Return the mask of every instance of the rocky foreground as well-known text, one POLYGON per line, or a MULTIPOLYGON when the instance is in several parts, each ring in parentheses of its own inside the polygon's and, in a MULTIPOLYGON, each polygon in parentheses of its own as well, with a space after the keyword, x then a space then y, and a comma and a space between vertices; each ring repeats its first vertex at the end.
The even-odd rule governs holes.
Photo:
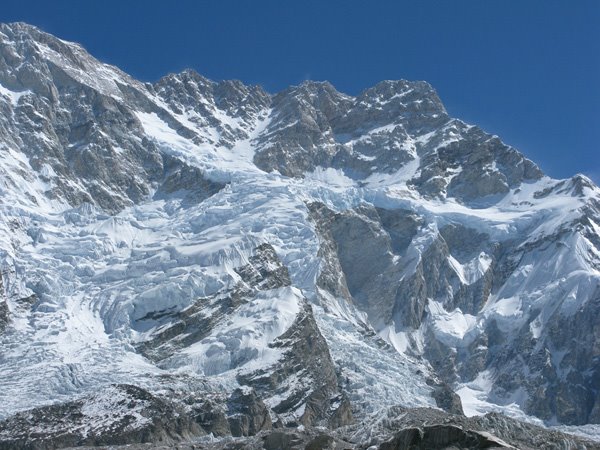
POLYGON ((40 450, 66 448, 93 448, 141 450, 146 449, 264 449, 268 450, 291 449, 359 449, 406 450, 515 448, 522 449, 598 449, 600 445, 584 439, 521 422, 496 413, 470 418, 464 416, 445 413, 437 409, 392 407, 380 415, 370 417, 365 421, 336 428, 326 427, 290 427, 272 419, 265 405, 253 391, 236 391, 227 398, 200 399, 191 397, 174 400, 174 392, 167 397, 158 397, 132 385, 114 385, 97 394, 73 402, 41 408, 20 413, 0 423, 0 449, 25 450, 40 450))

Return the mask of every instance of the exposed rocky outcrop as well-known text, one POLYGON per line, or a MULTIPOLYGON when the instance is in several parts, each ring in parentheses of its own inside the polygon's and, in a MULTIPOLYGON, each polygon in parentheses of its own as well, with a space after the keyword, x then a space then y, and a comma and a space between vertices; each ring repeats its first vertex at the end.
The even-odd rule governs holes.
POLYGON ((260 168, 267 171, 277 170, 284 175, 298 177, 318 166, 326 167, 331 165, 332 158, 335 153, 335 143, 329 120, 347 108, 350 101, 348 97, 338 92, 328 83, 309 82, 287 89, 273 97, 272 106, 276 112, 268 126, 256 141, 258 149, 254 157, 254 163, 260 168))
POLYGON ((529 327, 525 327, 515 336, 507 337, 507 343, 500 348, 496 346, 489 348, 494 358, 492 363, 501 374, 496 381, 496 394, 505 397, 524 388, 530 395, 527 405, 528 410, 539 417, 548 420, 555 418, 561 422, 573 424, 598 423, 598 370, 596 364, 588 373, 580 373, 576 370, 568 371, 568 367, 575 368, 580 367, 590 358, 595 362, 598 358, 597 342, 599 338, 598 325, 598 299, 591 302, 569 316, 555 314, 548 318, 550 334, 543 339, 537 339, 533 336, 529 327), (512 359, 523 358, 527 363, 529 374, 523 374, 512 359), (565 355, 560 359, 553 357, 550 348, 563 349, 565 355), (573 329, 573 334, 569 341, 565 340, 564 329, 573 329))
MULTIPOLYGON (((187 168, 188 174, 176 168, 186 164, 173 157, 164 159, 159 147, 145 136, 143 127, 135 113, 135 109, 160 117, 172 124, 177 123, 172 115, 153 101, 153 92, 148 91, 148 87, 113 67, 104 65, 87 54, 81 47, 62 41, 27 24, 18 23, 9 25, 1 24, 0 84, 13 91, 23 93, 19 99, 1 119, 0 136, 9 147, 23 149, 32 168, 42 174, 42 180, 51 186, 44 194, 47 198, 65 200, 74 207, 84 203, 92 203, 108 212, 115 213, 148 197, 157 184, 164 184, 164 192, 171 192, 177 188, 191 188, 192 192, 203 191, 205 196, 214 193, 215 186, 206 181, 198 169, 187 168)), ((180 126, 174 126, 181 134, 194 139, 195 132, 180 126)))
POLYGON ((436 405, 443 410, 451 414, 463 415, 464 413, 460 396, 454 392, 448 384, 439 381, 432 383, 434 390, 432 395, 436 402, 436 405))
POLYGON ((3 332, 9 322, 9 311, 3 284, 2 274, 0 274, 0 334, 3 332))
MULTIPOLYGON (((257 435, 215 440, 203 436, 194 440, 178 442, 176 447, 181 450, 218 450, 249 449, 254 450, 265 449, 272 450, 300 448, 315 450, 336 449, 418 449, 437 450, 448 449, 507 448, 525 450, 554 450, 563 449, 594 450, 600 447, 596 443, 570 435, 519 422, 498 414, 491 414, 477 418, 468 418, 450 415, 432 409, 412 409, 392 408, 377 417, 362 424, 334 431, 317 428, 306 427, 302 429, 290 428, 282 428, 261 431, 257 435)), ((103 450, 166 450, 174 445, 155 444, 140 444, 93 447, 103 450)), ((77 447, 87 449, 92 447, 77 447)))
POLYGON ((272 429, 271 411, 257 395, 253 389, 246 387, 236 389, 230 394, 196 391, 180 399, 189 410, 189 414, 193 421, 198 424, 206 434, 219 438, 253 436, 262 431, 272 429))
MULTIPOLYGON (((431 312, 430 302, 435 299, 449 314, 458 307, 463 314, 477 315, 488 300, 514 274, 515 264, 526 255, 515 242, 495 243, 489 235, 456 223, 448 223, 438 230, 428 226, 425 218, 413 211, 377 209, 367 205, 339 213, 330 210, 322 204, 315 203, 308 205, 322 241, 321 257, 329 261, 319 280, 319 287, 367 312, 376 330, 394 322, 397 330, 420 329, 424 336, 424 347, 421 354, 430 362, 445 386, 474 380, 483 370, 492 369, 499 374, 494 381, 494 394, 501 398, 507 398, 524 388, 530 397, 525 410, 549 421, 554 417, 563 423, 580 424, 597 421, 595 368, 585 374, 578 368, 565 377, 567 367, 584 367, 583 360, 596 361, 598 334, 596 329, 597 301, 591 300, 580 310, 567 315, 557 312, 545 318, 549 332, 544 341, 534 337, 530 328, 540 312, 532 311, 531 317, 518 332, 499 330, 492 319, 481 331, 474 332, 464 344, 456 347, 451 338, 441 333, 428 317, 431 312), (558 361, 552 358, 550 349, 564 348, 565 357, 558 361), (567 343, 563 330, 576 328, 577 330, 567 343), (537 373, 535 377, 527 376, 521 368, 522 361, 526 361, 528 373, 537 373)), ((434 394, 438 406, 453 412, 461 411, 451 391, 435 389, 434 394)), ((560 232, 526 248, 529 253, 558 241, 560 232)))
MULTIPOLYGON (((350 294, 360 308, 368 313, 372 323, 376 326, 394 321, 397 327, 418 328, 423 321, 428 299, 441 299, 449 308, 460 307, 464 312, 476 314, 490 293, 493 271, 486 271, 480 278, 469 284, 462 280, 448 261, 451 251, 445 237, 449 239, 457 258, 464 262, 479 257, 482 247, 486 249, 485 236, 478 236, 477 232, 457 225, 449 225, 439 232, 429 229, 423 217, 412 211, 398 209, 390 210, 364 205, 352 211, 337 213, 330 211, 323 205, 313 204, 310 208, 326 241, 333 242, 342 274, 337 276, 346 284, 350 294), (480 243, 477 255, 472 250, 476 242, 480 243), (468 242, 462 250, 458 241, 468 242), (420 239, 422 247, 414 250, 420 239), (366 272, 363 267, 370 267, 366 272)), ((324 286, 333 288, 332 294, 339 295, 339 290, 331 282, 324 286)))
POLYGON ((255 254, 249 259, 248 264, 233 269, 239 275, 240 281, 231 289, 223 289, 211 297, 198 299, 190 306, 180 311, 175 312, 165 311, 156 311, 143 316, 137 321, 139 327, 145 328, 147 323, 159 322, 155 332, 151 333, 148 339, 139 344, 139 349, 144 355, 157 361, 170 357, 177 350, 191 345, 209 335, 216 325, 224 320, 241 305, 245 303, 259 291, 285 287, 291 284, 287 268, 283 265, 271 245, 263 244, 255 249, 255 254))
POLYGON ((224 187, 223 183, 214 182, 206 178, 202 171, 195 167, 189 165, 174 157, 167 155, 163 155, 163 162, 164 178, 160 187, 154 195, 155 198, 168 198, 174 194, 182 196, 184 205, 199 203, 218 192, 224 187))
POLYGON ((476 127, 466 127, 460 123, 455 123, 455 128, 462 137, 458 139, 452 139, 445 145, 440 147, 434 152, 426 154, 422 162, 422 169, 419 177, 411 181, 424 196, 440 196, 444 194, 465 202, 469 202, 491 196, 504 194, 524 181, 532 181, 541 178, 543 174, 535 164, 525 158, 515 150, 505 145, 496 137, 491 137, 476 127))
POLYGON ((231 435, 235 437, 242 436, 253 436, 263 430, 268 430, 272 428, 272 423, 269 410, 265 405, 257 396, 253 390, 236 389, 227 400, 228 420, 231 435))
POLYGON ((6 302, 7 301, 0 301, 0 333, 3 332, 9 322, 9 313, 8 306, 6 302))
POLYGON ((6 420, 0 422, 0 448, 8 450, 41 450, 89 445, 94 446, 151 442, 156 443, 171 443, 187 439, 203 433, 202 429, 179 407, 138 387, 130 385, 114 385, 106 388, 93 395, 71 402, 44 407, 20 413, 6 420))
POLYGON ((457 448, 516 448, 524 450, 543 449, 594 449, 599 448, 598 444, 575 436, 518 421, 496 413, 467 418, 461 415, 452 415, 436 410, 424 408, 409 409, 392 407, 363 425, 362 429, 350 427, 343 432, 344 438, 354 443, 360 442, 360 448, 367 448, 371 446, 388 449, 392 448, 405 449, 413 448, 434 449, 457 448))
MULTIPOLYGON (((274 413, 280 416, 284 423, 291 424, 342 426, 353 421, 350 406, 338 389, 338 381, 328 348, 315 322, 310 305, 304 300, 300 311, 291 327, 277 338, 270 346, 283 352, 282 358, 273 366, 267 366, 262 370, 237 376, 240 384, 252 386, 262 398, 280 397, 280 401, 272 405, 274 413)), ((241 280, 231 289, 223 290, 212 297, 199 299, 191 306, 176 314, 156 312, 139 320, 141 328, 145 322, 158 320, 161 324, 149 339, 140 344, 139 348, 145 355, 158 361, 171 357, 178 349, 188 347, 208 336, 215 327, 228 319, 239 306, 249 301, 257 292, 277 289, 289 286, 291 282, 287 268, 281 262, 271 245, 263 244, 256 248, 248 263, 233 269, 241 280)), ((253 434, 271 421, 262 416, 253 418, 251 413, 245 412, 237 419, 228 418, 230 433, 235 436, 253 434)), ((236 391, 233 395, 236 399, 228 400, 228 408, 244 408, 240 401, 255 413, 265 405, 252 406, 247 402, 259 402, 254 393, 245 395, 243 391, 236 391)), ((224 434, 222 417, 218 414, 214 418, 202 419, 203 426, 212 421, 216 423, 215 434, 224 434)), ((242 359, 233 363, 241 366, 247 361, 242 359)), ((204 416, 213 414, 203 406, 204 416)), ((207 425, 212 430, 215 425, 207 425)))
POLYGON ((246 375, 237 376, 240 383, 252 386, 263 396, 276 396, 282 400, 273 406, 273 411, 279 415, 286 426, 304 425, 308 426, 325 425, 333 428, 349 424, 353 421, 350 405, 338 387, 338 380, 328 347, 314 319, 311 307, 306 303, 292 326, 271 345, 285 351, 284 356, 274 368, 259 371, 246 375), (293 386, 287 382, 291 377, 294 381, 293 386))
POLYGON ((185 116, 201 132, 193 137, 194 142, 202 144, 221 145, 229 148, 233 147, 236 141, 249 138, 249 130, 256 119, 265 117, 266 111, 271 103, 271 96, 259 86, 247 86, 236 80, 227 80, 217 83, 207 79, 196 72, 189 69, 177 74, 169 74, 153 84, 152 89, 170 108, 177 116, 185 116), (230 124, 222 122, 223 114, 240 121, 242 126, 233 128, 230 124), (213 136, 212 130, 216 131, 213 136))
POLYGON ((298 177, 319 167, 339 168, 352 178, 364 179, 373 173, 393 173, 417 158, 421 159, 421 172, 409 182, 423 195, 433 197, 453 196, 460 201, 468 202, 498 194, 504 194, 521 182, 537 180, 543 175, 538 167, 515 150, 477 128, 449 118, 437 94, 427 82, 383 81, 354 98, 337 92, 330 83, 310 82, 285 90, 274 97, 272 107, 277 112, 268 127, 256 141, 258 150, 254 158, 256 165, 267 171, 277 170, 282 174, 298 177))
POLYGON ((378 448, 381 450, 424 450, 445 449, 449 448, 456 449, 470 449, 515 448, 489 434, 469 430, 465 430, 457 426, 451 425, 433 425, 420 428, 406 428, 395 434, 393 438, 381 444, 378 448))

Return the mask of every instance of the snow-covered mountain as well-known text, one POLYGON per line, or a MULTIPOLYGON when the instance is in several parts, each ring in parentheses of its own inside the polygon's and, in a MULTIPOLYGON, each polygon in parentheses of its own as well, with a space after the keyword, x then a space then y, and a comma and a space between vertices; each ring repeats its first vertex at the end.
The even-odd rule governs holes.
POLYGON ((28 24, 0 25, 0 414, 0 441, 13 448, 39 438, 49 447, 189 438, 203 434, 245 436, 276 426, 350 428, 388 414, 391 407, 430 407, 470 416, 493 411, 548 425, 600 424, 600 190, 584 175, 557 181, 499 138, 449 116, 433 88, 425 82, 384 81, 354 97, 337 92, 331 84, 308 81, 273 95, 237 81, 213 82, 190 70, 167 76, 153 84, 139 82, 118 69, 97 61, 78 45, 55 38, 28 24))

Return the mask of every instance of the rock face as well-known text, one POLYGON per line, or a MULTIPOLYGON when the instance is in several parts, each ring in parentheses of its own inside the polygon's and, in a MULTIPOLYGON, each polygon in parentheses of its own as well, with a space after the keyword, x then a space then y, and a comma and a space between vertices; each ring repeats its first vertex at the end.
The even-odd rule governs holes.
MULTIPOLYGON (((268 346, 282 354, 280 361, 273 365, 266 365, 258 370, 239 374, 237 379, 241 386, 252 386, 262 398, 277 398, 272 403, 272 409, 282 422, 288 425, 300 425, 333 424, 341 426, 352 422, 352 414, 338 388, 338 380, 328 347, 317 326, 310 305, 302 298, 299 305, 300 309, 290 327, 268 346)), ((140 344, 140 351, 166 368, 177 358, 177 351, 210 340, 212 331, 217 331, 244 305, 261 293, 270 293, 276 297, 281 290, 289 287, 291 282, 288 270, 281 262, 271 244, 260 244, 245 264, 232 270, 240 279, 233 287, 220 291, 210 298, 200 298, 191 306, 176 314, 165 311, 154 312, 139 319, 138 326, 147 329, 147 323, 157 323, 148 333, 149 338, 140 344)), ((253 419, 250 412, 241 413, 242 420, 228 418, 230 433, 235 436, 252 435, 265 427, 264 423, 272 424, 266 408, 254 393, 246 395, 244 391, 238 390, 233 393, 235 398, 228 400, 228 408, 254 411, 263 410, 263 414, 253 419), (252 406, 259 401, 260 406, 252 406)), ((225 371, 245 364, 255 355, 231 346, 230 341, 225 339, 224 343, 229 354, 226 368, 208 367, 212 371, 225 371)), ((207 354, 214 355, 218 349, 210 346, 207 354)))
MULTIPOLYGON (((367 312, 372 323, 378 324, 396 323, 397 329, 407 328, 417 328, 424 322, 428 300, 444 298, 453 306, 459 307, 467 313, 475 313, 487 299, 490 292, 491 276, 486 274, 475 283, 469 284, 462 280, 449 261, 450 249, 444 237, 444 231, 455 239, 457 233, 445 229, 432 232, 424 217, 410 210, 390 210, 366 205, 337 214, 320 204, 315 204, 310 207, 321 227, 333 242, 337 252, 337 258, 350 294, 360 307, 367 312), (417 253, 413 242, 420 239, 431 241, 422 256, 417 253), (373 270, 364 271, 365 266, 373 270)), ((461 228, 465 242, 473 237, 486 239, 473 229, 461 228)), ((475 255, 475 250, 469 252, 468 245, 463 246, 451 241, 452 248, 461 247, 467 261, 475 255)))
POLYGON ((54 180, 54 187, 44 193, 51 198, 63 198, 75 206, 84 202, 96 203, 104 209, 115 212, 149 195, 149 183, 161 175, 162 160, 155 145, 143 139, 140 127, 134 115, 116 99, 124 95, 118 85, 132 86, 131 91, 142 86, 116 69, 106 74, 115 77, 114 82, 91 75, 102 69, 100 64, 88 56, 81 48, 66 44, 25 24, 15 24, 11 26, 3 25, 0 30, 2 34, 2 55, 0 59, 0 83, 11 91, 23 93, 18 104, 10 105, 4 118, 2 140, 11 147, 25 149, 29 163, 34 170, 41 171, 45 168, 45 178, 54 180))
POLYGON ((235 81, 210 81, 190 69, 147 84, 93 58, 79 45, 63 41, 27 24, 0 24, 0 395, 1 441, 5 448, 28 448, 195 440, 214 448, 241 445, 250 448, 362 446, 504 446, 542 448, 546 438, 563 449, 580 443, 496 414, 468 419, 463 416, 495 411, 536 416, 547 424, 596 425, 600 422, 600 190, 584 176, 554 181, 516 150, 477 127, 450 117, 432 86, 422 81, 384 81, 354 97, 338 92, 330 83, 310 81, 275 94, 235 81), (109 418, 97 405, 116 410, 109 418))
POLYGON ((185 115, 194 127, 202 132, 200 136, 194 136, 195 141, 212 145, 234 148, 236 141, 248 139, 250 135, 249 131, 257 119, 263 118, 271 102, 271 96, 264 91, 260 86, 246 86, 238 81, 225 81, 216 83, 203 77, 192 70, 187 70, 179 74, 171 74, 163 78, 153 85, 152 89, 166 104, 173 113, 177 116, 185 115), (241 126, 235 128, 229 123, 223 123, 223 115, 229 116, 241 126))
POLYGON ((4 331, 5 328, 9 321, 9 313, 7 304, 5 301, 1 302, 0 303, 0 332, 4 331))
POLYGON ((242 436, 252 436, 263 430, 268 430, 272 428, 272 423, 268 408, 265 405, 256 395, 253 391, 248 392, 238 389, 232 394, 227 403, 229 416, 228 420, 230 429, 231 435, 235 437, 242 436))
MULTIPOLYGON (((543 339, 537 338, 531 324, 541 311, 535 309, 515 333, 513 328, 497 329, 496 317, 488 316, 456 347, 454 330, 444 328, 434 316, 440 307, 450 313, 457 308, 468 317, 478 315, 490 297, 503 292, 499 287, 514 289, 503 277, 508 262, 530 257, 542 245, 552 245, 560 238, 556 235, 545 236, 541 241, 521 247, 519 243, 501 244, 487 234, 457 223, 451 223, 433 230, 426 217, 413 211, 399 209, 391 210, 364 205, 339 213, 329 210, 322 204, 312 204, 310 208, 323 240, 330 242, 331 254, 341 273, 338 277, 340 284, 324 282, 323 287, 333 295, 342 295, 369 315, 370 322, 380 329, 393 322, 395 331, 411 334, 409 330, 419 330, 426 338, 421 344, 415 341, 413 349, 423 345, 422 352, 446 383, 454 384, 458 380, 473 381, 480 372, 492 368, 497 373, 495 395, 506 398, 523 388, 531 395, 526 410, 548 420, 554 417, 565 423, 587 423, 594 417, 596 400, 595 376, 581 376, 581 366, 565 379, 552 359, 549 348, 565 348, 568 355, 586 354, 590 361, 597 358, 595 349, 598 336, 596 328, 598 305, 595 294, 577 311, 566 315, 559 312, 545 319, 553 331, 543 339), (570 346, 564 339, 566 330, 575 329, 582 324, 570 346), (522 363, 527 360, 525 372, 538 373, 535 377, 525 375, 522 363), (540 342, 548 338, 553 344, 540 342)), ((562 368, 576 361, 576 356, 564 360, 562 368)), ((441 402, 449 407, 453 401, 449 398, 441 402)), ((436 401, 441 398, 440 390, 435 392, 436 401)), ((444 323, 452 318, 445 316, 444 323)))
POLYGON ((379 445, 380 450, 439 449, 449 448, 466 449, 512 448, 513 448, 502 441, 484 433, 481 433, 468 430, 464 430, 459 427, 451 425, 436 425, 420 428, 410 428, 404 429, 394 435, 392 439, 379 445))
MULTIPOLYGON (((476 418, 450 415, 437 410, 392 408, 370 422, 333 431, 322 428, 280 428, 272 429, 263 409, 253 410, 257 404, 253 395, 236 393, 228 400, 230 415, 229 419, 234 435, 226 439, 214 439, 218 434, 207 436, 182 409, 176 409, 178 416, 169 424, 161 423, 140 425, 144 413, 150 411, 147 404, 140 410, 140 402, 150 399, 150 393, 133 393, 132 386, 115 386, 118 391, 127 391, 128 401, 123 403, 120 396, 104 399, 99 409, 97 398, 87 398, 77 402, 35 410, 0 423, 0 433, 6 434, 10 427, 19 427, 18 432, 12 431, 10 440, 0 441, 1 448, 14 449, 44 449, 65 448, 129 450, 161 449, 176 448, 186 450, 211 449, 273 449, 302 448, 314 450, 331 449, 441 449, 516 448, 526 450, 540 449, 547 450, 560 448, 590 450, 598 448, 597 444, 577 437, 522 423, 498 414, 491 414, 476 418), (103 418, 102 426, 90 421, 92 407, 96 415, 107 412, 104 407, 113 408, 103 418), (54 432, 61 421, 70 430, 59 435, 54 432), (183 431, 188 439, 180 440, 175 444, 171 439, 183 431), (267 419, 260 423, 252 420, 260 417, 267 419), (114 411, 128 411, 125 416, 114 411)), ((161 414, 173 413, 173 404, 152 397, 152 405, 159 408, 161 414)))
POLYGON ((273 407, 273 411, 282 417, 283 423, 289 426, 306 425, 329 425, 335 427, 346 425, 353 421, 352 413, 346 400, 338 388, 338 380, 328 347, 318 328, 309 305, 305 304, 291 327, 272 344, 273 347, 283 349, 285 353, 281 364, 271 372, 263 370, 237 377, 241 383, 251 385, 265 396, 277 396, 284 399, 273 407), (289 418, 289 413, 300 411, 298 419, 289 418), (296 380, 294 385, 290 386, 289 382, 290 376, 296 380))
POLYGON ((182 198, 182 204, 197 204, 215 194, 225 186, 223 183, 214 182, 204 177, 202 171, 195 167, 189 165, 176 158, 169 156, 163 156, 163 162, 164 180, 158 191, 154 194, 158 199, 162 196, 166 198, 179 194, 182 198))
POLYGON ((148 328, 148 324, 154 325, 155 329, 151 329, 148 337, 139 346, 141 352, 149 358, 158 361, 171 357, 178 350, 189 346, 207 337, 223 320, 227 320, 232 313, 260 291, 265 291, 291 286, 288 269, 282 264, 271 245, 262 243, 255 251, 247 264, 233 269, 240 279, 232 289, 227 288, 218 292, 211 297, 197 299, 194 304, 181 311, 172 312, 168 310, 153 311, 137 320, 137 326, 142 329, 148 328))
POLYGON ((557 449, 561 448, 580 449, 591 449, 598 448, 598 444, 590 441, 515 420, 499 414, 493 413, 468 418, 463 416, 444 413, 438 410, 424 408, 408 409, 393 407, 372 418, 371 422, 362 424, 361 427, 350 427, 342 432, 343 438, 353 443, 360 442, 360 448, 405 449, 419 448, 432 449, 462 448, 466 449, 477 448, 557 449))
POLYGON ((4 289, 2 276, 0 273, 0 333, 2 333, 6 327, 9 321, 9 314, 8 305, 4 293, 4 289))
POLYGON ((421 159, 421 174, 409 181, 425 196, 449 195, 461 200, 468 201, 491 195, 505 193, 525 180, 541 179, 542 173, 534 164, 496 138, 492 138, 481 130, 450 119, 434 89, 426 82, 383 81, 355 98, 339 93, 329 83, 307 82, 279 93, 273 99, 274 118, 257 141, 257 152, 254 159, 257 166, 268 171, 276 170, 288 176, 299 176, 318 167, 330 167, 341 169, 352 178, 365 179, 375 173, 393 173, 408 163, 421 159), (413 137, 435 134, 435 138, 426 140, 413 137))
POLYGON ((460 397, 454 392, 448 384, 441 382, 436 383, 432 383, 434 386, 434 391, 432 395, 436 402, 436 405, 443 410, 452 414, 463 415, 464 413, 460 397))
POLYGON ((87 398, 67 403, 40 408, 16 415, 0 423, 0 449, 50 449, 88 445, 92 446, 152 442, 172 443, 200 434, 201 429, 180 410, 172 404, 156 397, 139 387, 128 385, 115 385, 87 398))

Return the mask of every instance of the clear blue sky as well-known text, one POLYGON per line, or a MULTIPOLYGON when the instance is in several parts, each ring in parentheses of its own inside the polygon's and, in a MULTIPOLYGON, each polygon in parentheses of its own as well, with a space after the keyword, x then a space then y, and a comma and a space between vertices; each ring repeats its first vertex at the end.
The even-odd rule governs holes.
POLYGON ((0 22, 27 21, 64 39, 78 41, 99 59, 116 65, 139 79, 152 82, 165 74, 191 67, 211 79, 239 79, 247 83, 260 84, 272 93, 307 79, 331 81, 339 90, 353 95, 383 79, 428 80, 437 90, 451 115, 481 126, 534 159, 550 176, 567 177, 581 171, 600 182, 600 0, 483 0, 339 1, 229 0, 113 1, 20 0, 2 2, 0 22))

